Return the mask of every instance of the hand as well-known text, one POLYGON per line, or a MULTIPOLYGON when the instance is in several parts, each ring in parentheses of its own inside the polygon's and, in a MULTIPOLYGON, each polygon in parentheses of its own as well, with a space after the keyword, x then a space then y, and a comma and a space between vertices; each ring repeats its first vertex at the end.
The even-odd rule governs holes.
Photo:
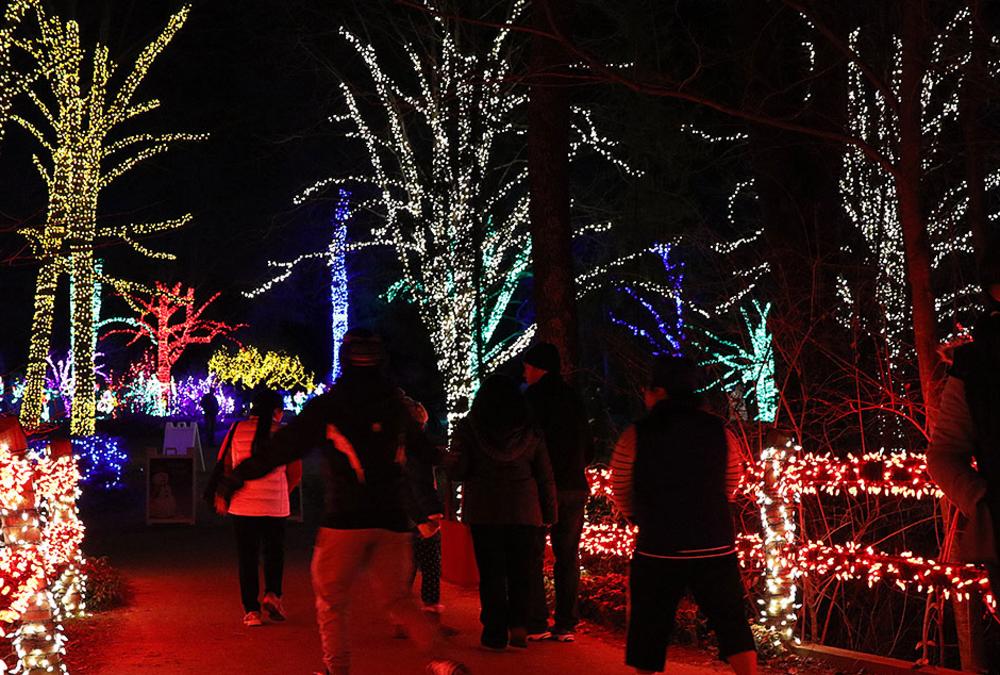
POLYGON ((417 525, 418 531, 422 539, 428 539, 434 536, 440 529, 440 522, 436 520, 431 520, 417 525))
POLYGON ((214 499, 214 506, 215 512, 219 515, 226 515, 228 511, 228 506, 225 499, 220 495, 216 495, 214 499))

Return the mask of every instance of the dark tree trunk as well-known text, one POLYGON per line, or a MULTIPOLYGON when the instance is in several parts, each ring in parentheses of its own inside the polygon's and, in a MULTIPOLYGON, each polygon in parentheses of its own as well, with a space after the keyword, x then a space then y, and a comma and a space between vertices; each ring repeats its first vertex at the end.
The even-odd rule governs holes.
MULTIPOLYGON (((818 357, 819 342, 805 339, 811 332, 817 339, 838 334, 833 326, 836 303, 833 271, 841 255, 840 247, 849 233, 839 195, 838 180, 844 145, 756 124, 750 127, 750 157, 764 234, 764 252, 772 272, 766 299, 774 301, 769 321, 778 351, 796 355, 790 362, 778 364, 784 393, 794 411, 802 411, 793 394, 808 390, 807 374, 818 370, 809 364, 818 357)), ((846 66, 842 55, 825 39, 815 40, 815 62, 810 76, 809 62, 802 44, 806 26, 789 9, 781 10, 786 16, 777 17, 761 12, 758 3, 748 3, 744 29, 748 31, 747 42, 756 46, 747 60, 750 106, 756 111, 776 119, 793 120, 819 129, 842 130, 846 124, 846 66)), ((842 21, 839 12, 847 10, 838 6, 838 15, 823 19, 831 30, 846 34, 847 19, 842 21)), ((845 351, 843 341, 833 341, 820 347, 836 352, 845 351)))
MULTIPOLYGON (((559 348, 567 374, 575 371, 579 356, 578 323, 572 245, 568 167, 569 157, 570 103, 568 90, 555 74, 566 68, 570 59, 558 42, 535 35, 532 44, 532 74, 528 110, 528 158, 530 193, 530 213, 535 305, 539 339, 553 343, 559 348)), ((573 0, 537 0, 533 2, 534 22, 545 30, 556 29, 569 39, 573 0)))
POLYGON ((896 186, 900 222, 903 233, 908 285, 911 296, 915 351, 917 355, 921 392, 927 412, 927 427, 932 429, 937 407, 941 374, 936 333, 936 317, 931 276, 931 249, 920 197, 922 143, 920 90, 925 67, 921 52, 925 40, 927 23, 926 0, 913 0, 900 4, 902 15, 902 66, 899 108, 899 145, 896 186))

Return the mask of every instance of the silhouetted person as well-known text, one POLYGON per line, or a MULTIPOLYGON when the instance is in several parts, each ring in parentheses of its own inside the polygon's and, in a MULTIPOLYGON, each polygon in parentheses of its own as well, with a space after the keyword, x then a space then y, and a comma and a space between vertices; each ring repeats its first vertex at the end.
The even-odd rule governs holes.
POLYGON ((729 504, 739 481, 739 443, 720 418, 701 409, 697 367, 691 359, 672 357, 656 358, 643 398, 649 413, 622 433, 612 456, 613 496, 618 510, 639 528, 629 576, 629 609, 625 662, 639 673, 662 672, 679 602, 687 590, 691 590, 702 613, 706 616, 718 640, 720 655, 740 675, 751 675, 757 672, 755 644, 745 612, 745 594, 736 553, 734 529, 729 504))
MULTIPOLYGON (((435 464, 435 450, 408 411, 400 391, 382 372, 385 356, 381 340, 370 331, 354 329, 346 333, 341 348, 342 374, 328 392, 311 400, 299 416, 275 434, 267 448, 245 461, 221 485, 224 496, 247 480, 261 477, 276 467, 298 459, 313 448, 322 448, 325 467, 326 511, 316 539, 311 569, 325 669, 335 675, 346 675, 351 671, 348 631, 351 590, 362 572, 369 571, 381 605, 405 626, 408 636, 428 652, 437 649, 437 630, 415 603, 408 584, 412 563, 411 532, 415 524, 429 537, 439 526, 421 511, 404 468, 409 454, 417 455, 430 464, 435 464)), ((434 659, 427 665, 430 673, 451 675, 467 671, 454 661, 434 659)))
POLYGON ((578 618, 578 594, 580 573, 579 548, 589 490, 585 470, 593 459, 593 440, 586 412, 579 396, 562 378, 559 352, 553 344, 542 342, 531 346, 523 356, 523 372, 527 387, 525 396, 534 421, 542 431, 552 467, 557 491, 558 512, 549 533, 555 560, 553 569, 555 593, 554 622, 550 630, 548 623, 549 614, 546 602, 543 572, 546 533, 544 529, 539 529, 533 554, 530 588, 531 595, 528 622, 528 639, 533 640, 552 638, 561 642, 573 642, 578 618))
POLYGON ((475 399, 469 416, 458 424, 453 435, 449 471, 452 478, 463 482, 463 521, 470 525, 480 579, 479 586, 482 625, 481 644, 490 649, 504 649, 508 645, 523 648, 527 646, 527 621, 532 554, 540 527, 551 523, 555 515, 555 486, 542 432, 532 426, 526 404, 515 380, 494 375, 483 383, 475 399))
MULTIPOLYGON (((972 342, 957 348, 941 396, 939 409, 927 455, 929 473, 948 499, 958 507, 964 517, 958 543, 958 562, 984 564, 987 568, 993 594, 1000 598, 1000 554, 998 550, 1000 517, 1000 248, 994 243, 987 250, 980 268, 980 279, 986 298, 987 307, 974 326, 972 342)), ((1000 635, 994 619, 987 619, 984 642, 989 673, 1000 673, 1000 635)))
POLYGON ((217 417, 220 409, 219 402, 213 391, 209 389, 200 400, 200 405, 203 411, 206 434, 208 440, 206 446, 213 447, 215 442, 215 436, 217 417))
MULTIPOLYGON (((285 614, 282 602, 285 520, 290 514, 289 495, 301 480, 302 462, 296 461, 274 469, 263 477, 247 481, 236 491, 227 505, 221 497, 216 498, 215 509, 220 515, 228 514, 233 521, 237 544, 240 591, 244 610, 243 625, 250 627, 262 625, 262 613, 273 621, 285 621, 285 614), (259 592, 259 579, 262 558, 265 586, 262 601, 259 592)), ((275 391, 264 390, 255 396, 249 419, 233 423, 223 443, 217 460, 225 463, 224 474, 231 474, 237 467, 262 449, 279 426, 283 414, 282 399, 275 391)))

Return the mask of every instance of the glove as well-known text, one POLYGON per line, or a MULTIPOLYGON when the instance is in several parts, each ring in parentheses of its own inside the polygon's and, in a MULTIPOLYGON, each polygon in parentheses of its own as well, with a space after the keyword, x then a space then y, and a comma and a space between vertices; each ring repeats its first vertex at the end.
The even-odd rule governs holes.
POLYGON ((216 491, 216 494, 222 498, 228 505, 236 491, 243 487, 245 481, 233 475, 227 475, 220 478, 216 491))

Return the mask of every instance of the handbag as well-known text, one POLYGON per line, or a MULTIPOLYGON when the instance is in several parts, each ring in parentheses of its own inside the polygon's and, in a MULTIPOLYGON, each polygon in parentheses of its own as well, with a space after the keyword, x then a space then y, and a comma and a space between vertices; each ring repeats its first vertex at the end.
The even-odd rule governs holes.
POLYGON ((223 442, 223 446, 218 459, 208 479, 203 495, 203 499, 209 506, 214 508, 214 502, 218 487, 225 473, 225 465, 231 450, 232 441, 238 422, 232 425, 223 442))

